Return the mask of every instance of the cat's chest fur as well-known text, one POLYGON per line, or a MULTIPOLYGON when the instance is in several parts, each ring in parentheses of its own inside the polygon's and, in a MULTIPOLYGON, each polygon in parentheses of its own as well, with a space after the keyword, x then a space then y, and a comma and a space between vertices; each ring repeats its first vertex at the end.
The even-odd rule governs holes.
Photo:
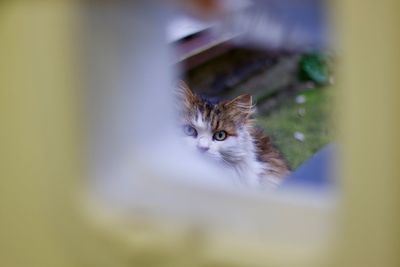
POLYGON ((263 187, 266 188, 274 188, 279 185, 282 179, 276 175, 272 174, 273 168, 268 162, 263 162, 259 160, 260 158, 259 153, 262 153, 256 145, 254 138, 250 133, 248 129, 244 128, 239 130, 239 134, 238 137, 240 141, 237 145, 236 151, 231 152, 236 153, 237 157, 230 162, 232 163, 229 167, 233 168, 237 179, 242 183, 250 187, 255 188, 263 187))

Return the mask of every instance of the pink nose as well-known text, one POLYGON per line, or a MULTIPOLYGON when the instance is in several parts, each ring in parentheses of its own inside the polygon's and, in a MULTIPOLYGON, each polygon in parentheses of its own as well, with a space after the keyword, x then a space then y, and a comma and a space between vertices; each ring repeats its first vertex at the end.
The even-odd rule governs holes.
POLYGON ((203 153, 209 150, 209 147, 203 146, 197 146, 198 150, 203 153))

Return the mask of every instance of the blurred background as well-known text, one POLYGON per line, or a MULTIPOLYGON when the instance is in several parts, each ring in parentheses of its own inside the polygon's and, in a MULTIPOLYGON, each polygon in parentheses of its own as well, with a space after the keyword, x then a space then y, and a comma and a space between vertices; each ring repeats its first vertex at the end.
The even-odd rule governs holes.
POLYGON ((399 63, 397 50, 400 43, 398 10, 400 5, 396 0, 369 1, 277 0, 231 1, 223 0, 151 1, 77 1, 41 2, 3 1, 0 5, 0 140, 2 149, 0 156, 0 263, 5 266, 225 266, 399 266, 399 163, 399 63), (253 94, 257 105, 257 124, 272 136, 294 170, 289 186, 270 194, 258 194, 229 186, 224 173, 192 156, 182 147, 174 129, 173 93, 175 81, 182 78, 197 92, 212 97, 229 98, 245 92, 253 94), (340 144, 340 155, 335 153, 330 143, 340 144), (328 182, 332 177, 334 186, 328 182))
POLYGON ((244 93, 251 93, 257 106, 258 123, 273 139, 288 160, 292 168, 295 169, 325 145, 333 141, 334 128, 331 119, 333 91, 335 52, 334 31, 327 15, 328 7, 326 1, 303 1, 296 3, 289 1, 210 1, 220 13, 212 17, 180 11, 173 14, 167 28, 167 38, 173 46, 178 59, 176 64, 181 68, 183 78, 193 90, 202 95, 216 99, 231 98, 244 93))

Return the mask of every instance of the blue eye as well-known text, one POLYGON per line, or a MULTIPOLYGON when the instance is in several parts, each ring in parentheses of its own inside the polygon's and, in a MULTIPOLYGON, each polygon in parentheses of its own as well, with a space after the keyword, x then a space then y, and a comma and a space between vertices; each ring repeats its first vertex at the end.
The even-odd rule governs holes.
POLYGON ((185 125, 183 128, 185 134, 189 136, 195 137, 197 136, 197 132, 195 128, 189 125, 185 125))
POLYGON ((213 140, 221 141, 225 140, 227 137, 227 132, 222 130, 222 131, 215 132, 213 138, 215 139, 213 140))

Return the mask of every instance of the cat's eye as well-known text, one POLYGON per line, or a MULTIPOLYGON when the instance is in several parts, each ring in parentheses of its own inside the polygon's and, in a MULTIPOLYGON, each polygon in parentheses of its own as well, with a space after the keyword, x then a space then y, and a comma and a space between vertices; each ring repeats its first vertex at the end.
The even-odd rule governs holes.
POLYGON ((189 136, 195 137, 197 136, 197 132, 195 128, 189 125, 184 125, 183 129, 185 134, 189 136))
POLYGON ((226 132, 222 130, 223 131, 219 131, 213 134, 215 135, 213 136, 214 140, 221 141, 225 140, 227 138, 227 134, 226 132))

